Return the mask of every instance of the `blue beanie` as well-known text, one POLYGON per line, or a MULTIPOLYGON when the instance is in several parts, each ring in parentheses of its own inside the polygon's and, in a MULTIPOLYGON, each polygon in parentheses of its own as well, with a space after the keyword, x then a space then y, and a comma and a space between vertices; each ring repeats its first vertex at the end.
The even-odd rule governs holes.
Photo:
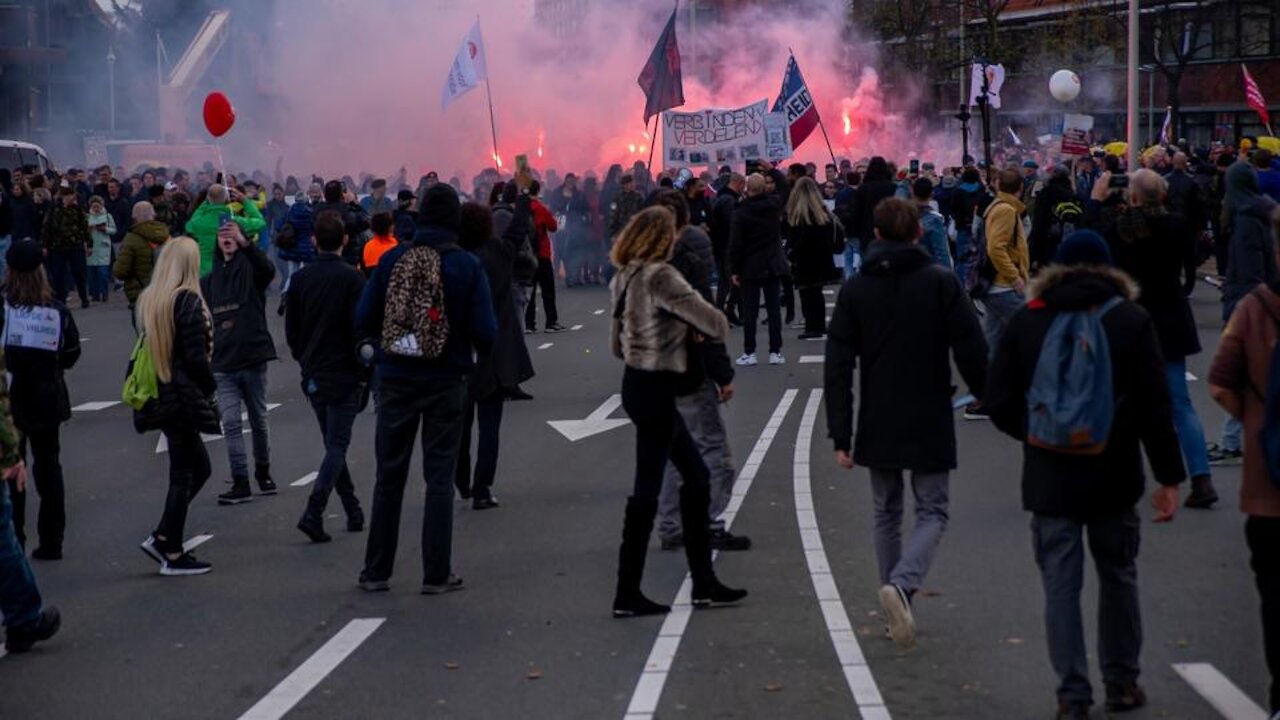
POLYGON ((1054 263, 1064 265, 1112 265, 1112 257, 1107 243, 1099 234, 1092 230, 1085 229, 1075 231, 1064 238, 1055 255, 1054 263))

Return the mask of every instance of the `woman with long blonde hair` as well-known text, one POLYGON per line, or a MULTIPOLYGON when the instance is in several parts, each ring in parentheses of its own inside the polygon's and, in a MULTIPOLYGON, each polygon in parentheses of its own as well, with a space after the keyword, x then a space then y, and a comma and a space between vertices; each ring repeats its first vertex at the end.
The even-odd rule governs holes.
POLYGON ((823 337, 826 332, 826 308, 823 287, 839 279, 841 275, 835 264, 833 256, 843 251, 844 233, 838 222, 826 208, 820 191, 815 181, 807 176, 797 181, 789 197, 785 210, 789 258, 792 264, 792 275, 798 291, 805 328, 799 339, 805 340, 823 337))
POLYGON ((200 249, 193 239, 179 236, 163 245, 149 285, 137 299, 136 322, 155 367, 160 397, 135 413, 135 426, 141 432, 159 428, 167 440, 170 460, 169 487, 161 520, 153 533, 142 544, 142 550, 160 564, 160 574, 171 576, 207 574, 212 567, 182 549, 187 507, 208 479, 212 470, 200 433, 221 433, 214 397, 216 386, 211 364, 212 325, 208 309, 199 289, 200 249))
POLYGON ((718 581, 712 568, 708 514, 710 499, 709 472, 678 411, 676 401, 698 357, 690 358, 690 342, 700 336, 723 342, 729 331, 726 317, 694 289, 667 260, 671 257, 676 235, 675 215, 667 207, 651 207, 635 215, 616 240, 611 258, 618 271, 611 283, 613 314, 610 349, 626 364, 622 385, 622 404, 636 428, 636 466, 633 492, 626 505, 613 615, 618 618, 669 613, 670 607, 646 599, 640 589, 649 538, 653 528, 668 458, 681 473, 680 502, 686 555, 693 583, 691 601, 695 608, 737 602, 747 595, 746 591, 727 588, 718 581))

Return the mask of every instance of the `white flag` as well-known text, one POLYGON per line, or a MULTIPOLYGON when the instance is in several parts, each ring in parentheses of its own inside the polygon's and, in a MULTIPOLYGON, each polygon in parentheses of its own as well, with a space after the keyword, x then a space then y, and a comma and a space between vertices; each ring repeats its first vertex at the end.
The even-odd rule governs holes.
POLYGON ((478 19, 464 39, 452 63, 442 94, 442 108, 446 109, 455 100, 478 86, 480 81, 487 79, 487 70, 484 47, 482 41, 479 21, 478 19))

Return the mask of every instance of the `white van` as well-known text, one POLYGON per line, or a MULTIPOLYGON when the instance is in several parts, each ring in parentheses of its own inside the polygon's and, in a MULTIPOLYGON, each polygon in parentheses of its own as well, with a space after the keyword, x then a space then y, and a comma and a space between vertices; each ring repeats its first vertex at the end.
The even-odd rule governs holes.
POLYGON ((41 174, 47 171, 51 165, 45 151, 39 146, 33 144, 12 140, 0 139, 0 169, 13 170, 27 166, 36 166, 41 174))

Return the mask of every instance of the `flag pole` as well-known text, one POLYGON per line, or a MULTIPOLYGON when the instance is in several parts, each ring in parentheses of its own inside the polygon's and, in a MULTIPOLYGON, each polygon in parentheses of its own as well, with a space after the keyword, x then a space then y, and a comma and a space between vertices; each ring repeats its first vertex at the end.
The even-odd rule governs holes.
MULTIPOLYGON (((832 163, 838 165, 835 154, 819 110, 815 100, 813 106, 818 118, 819 126, 829 151, 832 163)), ((794 53, 790 47, 788 49, 790 55, 794 60, 794 53)))
MULTIPOLYGON (((488 59, 486 54, 485 61, 485 78, 486 94, 490 119, 494 166, 500 175, 502 170, 498 151, 498 145, 495 116, 488 70, 487 65, 488 59)), ((481 18, 478 13, 476 19, 479 26, 481 18)))
POLYGON ((652 178, 652 172, 651 170, 654 153, 656 146, 656 142, 658 126, 658 120, 661 114, 661 112, 654 114, 654 122, 653 131, 650 135, 649 142, 649 155, 648 162, 646 166, 646 170, 652 178))

